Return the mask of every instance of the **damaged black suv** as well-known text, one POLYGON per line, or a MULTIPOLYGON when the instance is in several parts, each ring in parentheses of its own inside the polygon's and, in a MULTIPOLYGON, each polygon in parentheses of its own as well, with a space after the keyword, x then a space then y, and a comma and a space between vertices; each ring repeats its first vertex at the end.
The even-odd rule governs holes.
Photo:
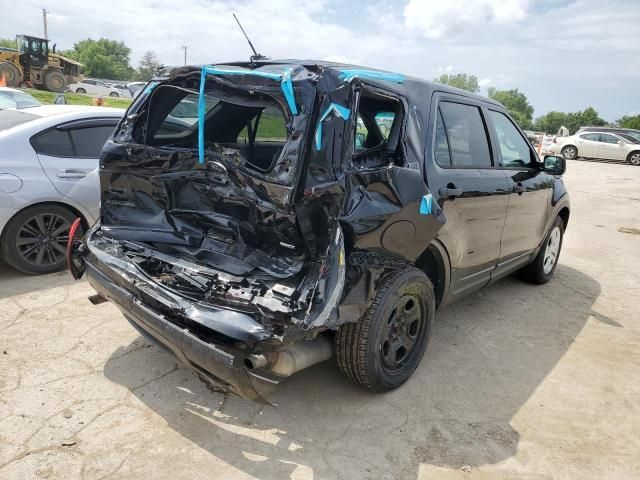
POLYGON ((436 308, 517 270, 532 283, 546 283, 554 272, 569 217, 569 198, 560 177, 566 168, 562 157, 548 157, 541 163, 526 137, 500 104, 467 92, 389 72, 325 62, 268 60, 196 67, 166 68, 138 96, 104 148, 100 161, 101 219, 78 242, 71 237, 68 262, 75 277, 85 273, 97 293, 93 301, 112 300, 139 332, 166 347, 208 383, 263 402, 273 387, 285 377, 334 355, 346 377, 377 393, 400 386, 420 363, 433 330, 436 308))

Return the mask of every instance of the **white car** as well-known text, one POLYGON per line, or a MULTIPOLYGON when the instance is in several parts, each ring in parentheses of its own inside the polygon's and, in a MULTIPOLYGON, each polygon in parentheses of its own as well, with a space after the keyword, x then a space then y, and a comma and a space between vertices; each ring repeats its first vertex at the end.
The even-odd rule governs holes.
POLYGON ((113 108, 65 105, 46 105, 23 110, 0 110, 0 253, 5 262, 19 271, 31 274, 49 273, 65 267, 65 252, 69 229, 75 218, 81 217, 85 228, 93 224, 99 216, 100 189, 97 171, 101 149, 126 110, 113 108))
POLYGON ((564 137, 557 137, 549 149, 551 153, 557 154, 560 153, 566 159, 575 159, 579 157, 590 158, 596 158, 627 161, 633 165, 640 166, 640 143, 638 143, 632 138, 613 133, 588 131, 589 132, 579 132, 575 135, 564 137))
POLYGON ((116 98, 121 97, 130 98, 124 90, 111 86, 105 82, 99 80, 89 79, 84 79, 78 83, 70 84, 67 88, 69 91, 82 94, 86 94, 94 96, 107 96, 116 98))
POLYGON ((0 110, 9 109, 20 109, 29 108, 42 105, 39 101, 32 96, 20 90, 7 87, 0 87, 0 110))

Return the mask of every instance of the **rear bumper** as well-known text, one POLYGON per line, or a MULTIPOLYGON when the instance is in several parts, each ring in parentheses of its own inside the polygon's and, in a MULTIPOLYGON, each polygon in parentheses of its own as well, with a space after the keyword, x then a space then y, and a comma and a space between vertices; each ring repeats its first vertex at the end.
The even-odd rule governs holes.
MULTIPOLYGON (((193 369, 203 381, 213 386, 227 390, 254 401, 268 403, 266 398, 275 388, 278 383, 278 379, 251 371, 245 367, 245 359, 251 345, 238 340, 235 345, 248 348, 245 350, 202 338, 183 326, 169 320, 166 315, 144 303, 129 287, 137 282, 129 276, 131 272, 118 272, 113 268, 107 276, 105 272, 106 265, 94 256, 90 256, 85 263, 86 274, 89 282, 99 295, 115 304, 129 321, 140 333, 169 350, 185 365, 193 369), (123 282, 113 280, 114 275, 122 275, 123 282), (130 285, 125 285, 127 276, 132 281, 130 285)), ((238 312, 227 310, 214 310, 212 323, 233 325, 238 336, 258 340, 266 332, 251 331, 251 327, 260 326, 256 323, 243 332, 238 331, 238 312)))

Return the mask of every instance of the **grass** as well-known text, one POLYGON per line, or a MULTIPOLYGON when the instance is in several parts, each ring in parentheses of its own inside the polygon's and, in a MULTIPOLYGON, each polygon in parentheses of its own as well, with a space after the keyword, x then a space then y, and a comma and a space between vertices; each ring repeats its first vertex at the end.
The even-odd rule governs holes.
MULTIPOLYGON (((57 93, 42 90, 32 89, 21 89, 35 98, 43 104, 54 104, 57 93)), ((64 93, 67 104, 76 105, 91 105, 95 98, 88 95, 73 93, 64 93)), ((132 100, 130 99, 103 97, 105 107, 126 108, 131 104, 132 100)))

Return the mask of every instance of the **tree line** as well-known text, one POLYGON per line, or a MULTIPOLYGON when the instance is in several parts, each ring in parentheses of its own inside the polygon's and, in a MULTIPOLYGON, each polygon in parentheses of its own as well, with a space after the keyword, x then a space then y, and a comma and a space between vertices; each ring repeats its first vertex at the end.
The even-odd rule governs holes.
MULTIPOLYGON (((96 40, 89 38, 75 43, 71 49, 56 52, 83 64, 83 76, 113 80, 130 81, 149 81, 162 64, 154 51, 146 51, 140 61, 137 68, 132 68, 130 58, 131 50, 124 42, 100 38, 96 40)), ((15 40, 0 37, 0 47, 11 48, 17 48, 15 40)))
MULTIPOLYGON (((521 127, 526 130, 533 130, 553 134, 557 133, 561 126, 566 126, 572 135, 582 126, 604 126, 610 123, 601 118, 596 110, 590 106, 581 111, 573 112, 566 112, 552 111, 535 119, 533 117, 534 109, 530 104, 525 94, 516 89, 504 90, 498 90, 494 88, 488 88, 488 96, 502 104, 521 127)), ((444 74, 434 79, 433 81, 476 93, 480 91, 479 81, 475 75, 463 74, 444 74)), ((640 115, 625 116, 617 120, 614 124, 626 128, 640 129, 640 115)))

